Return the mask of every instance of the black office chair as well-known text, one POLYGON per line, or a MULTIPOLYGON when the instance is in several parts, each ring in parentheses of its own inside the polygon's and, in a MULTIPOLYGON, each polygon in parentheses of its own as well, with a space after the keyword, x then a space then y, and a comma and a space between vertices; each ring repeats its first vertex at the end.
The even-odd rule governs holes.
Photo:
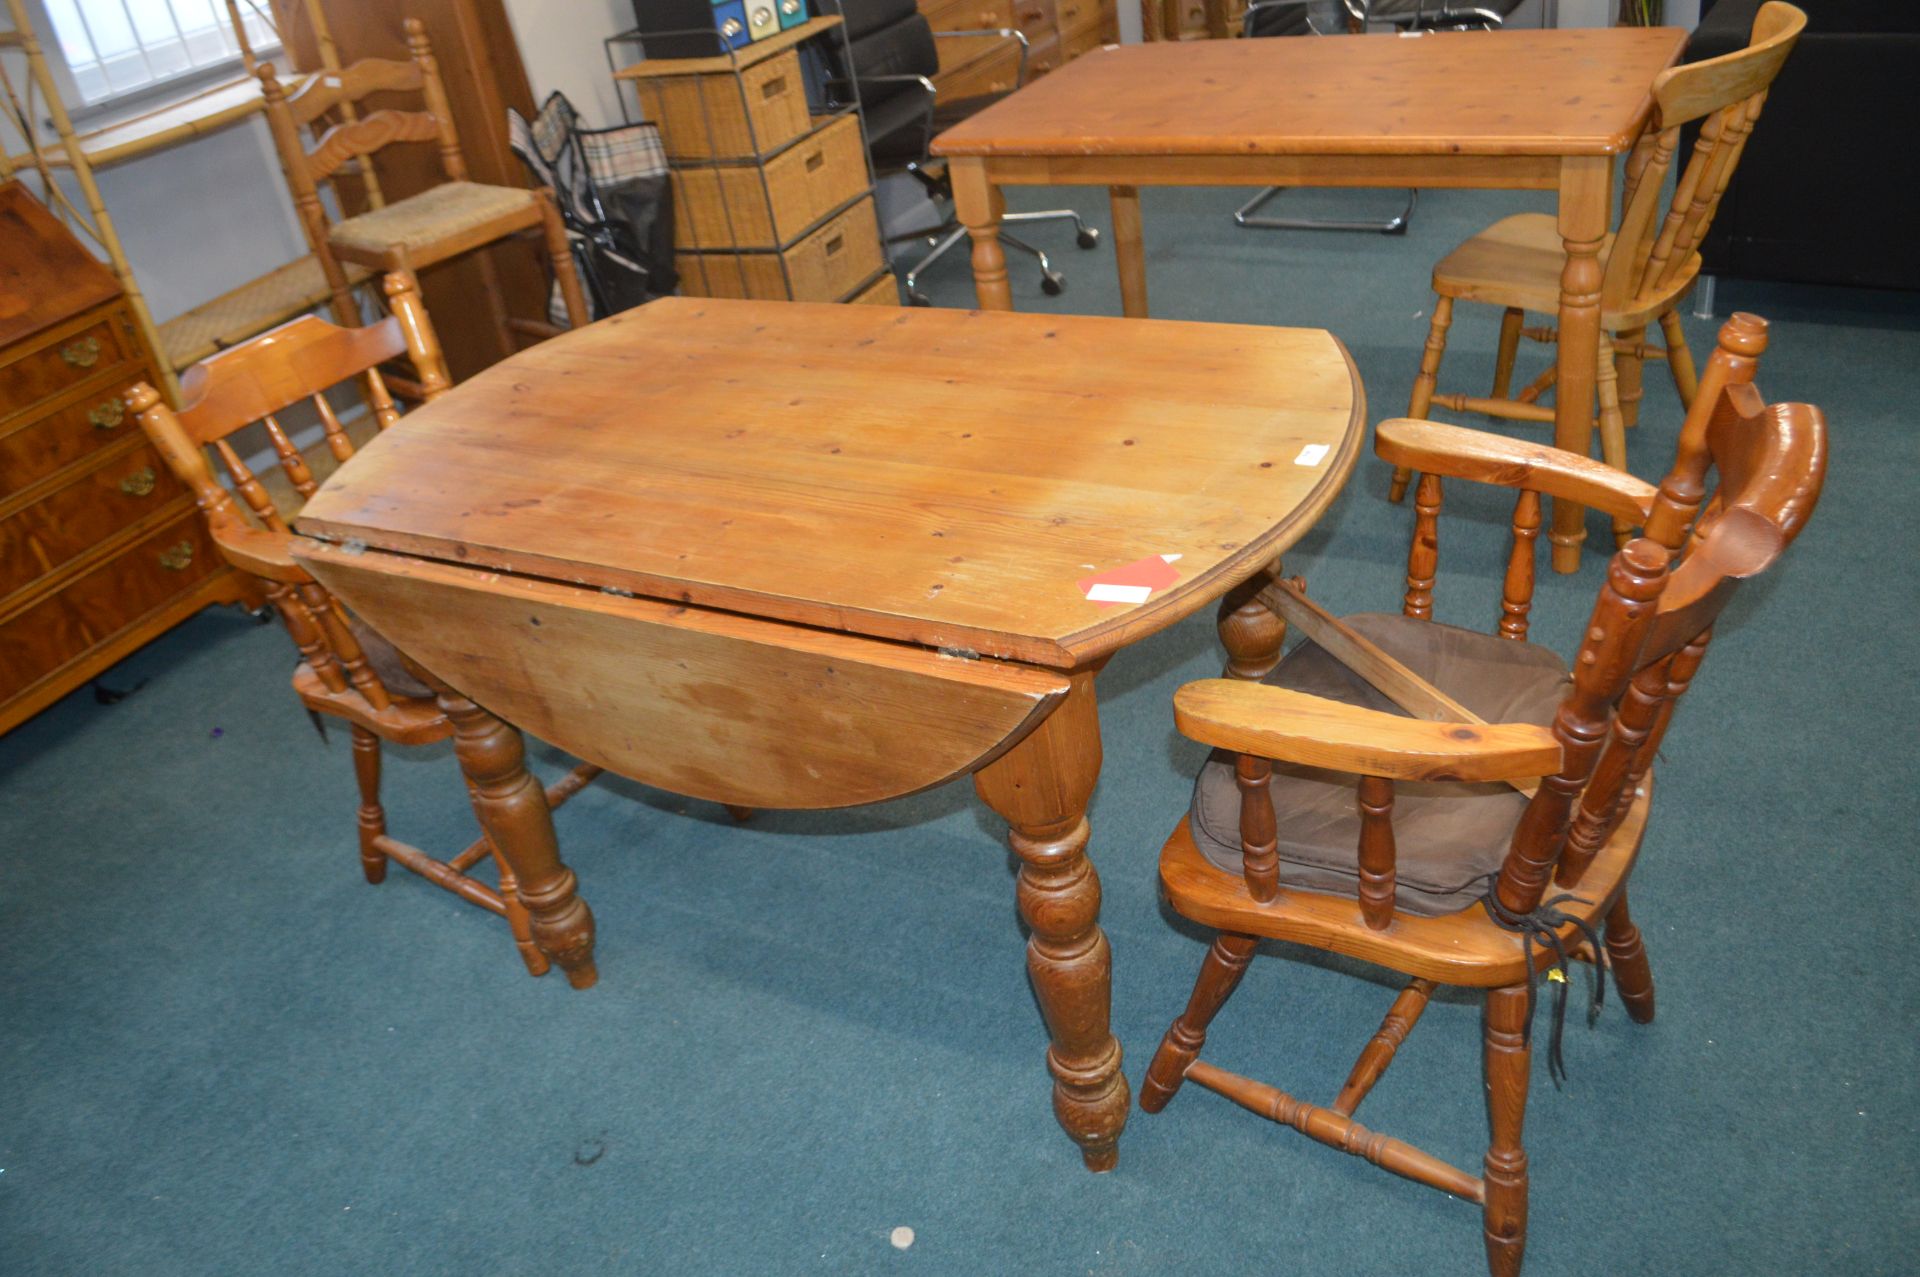
MULTIPOLYGON (((1370 25, 1385 26, 1403 32, 1499 28, 1522 0, 1488 0, 1476 5, 1450 5, 1441 0, 1257 0, 1244 11, 1243 34, 1246 38, 1364 33, 1370 25)), ((1233 213, 1235 224, 1244 228, 1358 231, 1405 234, 1418 200, 1418 189, 1408 189, 1405 207, 1386 220, 1286 218, 1257 216, 1259 210, 1282 193, 1285 187, 1273 186, 1262 190, 1233 213)))
MULTIPOLYGON (((832 12, 837 5, 846 26, 848 67, 836 68, 828 90, 857 97, 866 125, 868 146, 876 173, 911 173, 936 200, 952 201, 943 161, 931 161, 928 147, 936 134, 1006 96, 1000 93, 940 101, 932 77, 939 68, 936 38, 996 36, 1020 43, 1019 85, 1025 79, 1027 40, 1018 30, 998 29, 934 32, 912 0, 821 0, 819 12, 832 12)), ((931 304, 917 288, 919 276, 967 235, 965 229, 950 215, 938 228, 890 238, 889 244, 926 239, 932 248, 903 275, 909 301, 918 306, 931 304)), ((1100 236, 1074 209, 1005 213, 1002 226, 1047 221, 1073 221, 1081 249, 1092 249, 1100 236)), ((1063 292, 1065 280, 1043 250, 1003 232, 999 242, 1036 258, 1041 271, 1041 288, 1050 296, 1063 292)))

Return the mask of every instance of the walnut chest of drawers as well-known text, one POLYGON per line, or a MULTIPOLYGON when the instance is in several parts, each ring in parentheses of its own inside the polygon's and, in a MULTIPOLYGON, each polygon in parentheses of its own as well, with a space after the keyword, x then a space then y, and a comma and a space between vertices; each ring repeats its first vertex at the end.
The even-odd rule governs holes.
POLYGON ((239 602, 248 595, 241 578, 219 560, 192 499, 145 440, 121 396, 135 381, 159 382, 115 278, 18 183, 0 184, 0 732, 5 732, 210 602, 239 602))

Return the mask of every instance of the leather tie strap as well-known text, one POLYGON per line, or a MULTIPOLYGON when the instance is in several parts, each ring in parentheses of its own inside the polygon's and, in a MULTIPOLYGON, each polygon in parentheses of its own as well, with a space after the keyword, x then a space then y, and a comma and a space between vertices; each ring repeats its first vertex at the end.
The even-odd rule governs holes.
POLYGON ((1588 900, 1566 893, 1543 901, 1527 914, 1515 914, 1506 909, 1497 898, 1498 871, 1485 876, 1487 887, 1480 900, 1496 926, 1522 935, 1527 973, 1527 1008, 1523 1039, 1530 1045, 1536 989, 1533 949, 1536 941, 1552 951, 1556 959, 1549 971, 1558 970, 1561 977, 1557 984, 1548 1059, 1550 1079, 1558 1090, 1567 1075, 1562 1054, 1562 1040, 1569 984, 1568 955, 1558 932, 1569 923, 1579 930, 1595 956, 1596 978, 1588 1013, 1589 1027, 1595 1022, 1603 1004, 1606 960, 1598 933, 1591 924, 1556 907, 1564 903, 1591 904, 1588 900))

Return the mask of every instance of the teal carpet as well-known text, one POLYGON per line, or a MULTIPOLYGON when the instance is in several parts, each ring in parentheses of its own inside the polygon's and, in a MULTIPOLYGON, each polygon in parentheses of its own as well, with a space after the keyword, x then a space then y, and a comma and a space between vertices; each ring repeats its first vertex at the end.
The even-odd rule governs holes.
MULTIPOLYGON (((346 740, 322 746, 286 688, 293 652, 280 630, 216 610, 145 649, 103 680, 138 692, 109 707, 80 691, 0 742, 0 1274, 480 1273, 1372 1274, 1481 1272, 1478 1212, 1284 1132, 1192 1087, 1161 1116, 1134 1115, 1115 1174, 1090 1176, 1054 1125, 1001 832, 963 785, 864 810, 731 821, 719 809, 619 782, 594 787, 558 816, 564 848, 599 919, 601 983, 586 993, 524 975, 501 922, 398 870, 378 889, 360 880, 346 740)), ((1762 389, 1830 412, 1834 456, 1824 504, 1782 571, 1739 601, 1670 737, 1635 897, 1659 984, 1659 1021, 1635 1027, 1613 1001, 1592 1031, 1570 1024, 1564 1092, 1537 1067, 1526 1135, 1533 1172, 1529 1274, 1911 1274, 1917 1261, 1915 928, 1916 504, 1920 329, 1912 298, 1727 285, 1720 300, 1775 320, 1762 389)), ((1403 409, 1431 303, 1425 272, 1462 235, 1532 197, 1426 192, 1409 237, 1241 232, 1227 221, 1239 191, 1151 191, 1146 198, 1153 305, 1158 316, 1328 326, 1353 349, 1379 419, 1403 409)), ((1114 1020, 1133 1082, 1189 988, 1205 939, 1157 904, 1153 864, 1202 752, 1173 733, 1168 700, 1179 683, 1218 670, 1210 623, 1199 617, 1121 655, 1101 679, 1107 766, 1091 814, 1116 964, 1114 1020)), ((1330 1098, 1393 995, 1384 978, 1279 949, 1258 961, 1214 1031, 1209 1057, 1316 1099, 1330 1098)), ((1455 996, 1436 1004, 1360 1117, 1474 1168, 1484 1144, 1476 1004, 1455 996)), ((1368 456, 1342 499, 1289 560, 1334 611, 1396 606, 1410 512, 1384 504, 1385 470, 1368 456)), ((1440 618, 1487 628, 1496 616, 1506 504, 1459 488, 1443 530, 1440 618)), ((387 769, 394 832, 433 849, 463 845, 473 832, 453 761, 444 749, 398 755, 387 769)), ((1042 299, 1029 263, 1014 261, 1023 308, 1117 314, 1110 251, 1079 253, 1056 226, 1034 232, 1070 274, 1065 297, 1042 299)), ((1535 636, 1570 651, 1605 561, 1596 548, 1577 576, 1542 582, 1535 636)), ((1490 374, 1496 314, 1463 306, 1443 382, 1478 389, 1490 374)), ((1679 410, 1655 367, 1631 460, 1656 478, 1670 455, 1679 410)), ((926 281, 942 305, 971 299, 963 254, 926 281)), ((1287 196, 1296 207, 1391 205, 1391 192, 1287 196)), ((1060 193, 1024 191, 1015 208, 1064 203, 1060 193)), ((1095 192, 1071 193, 1105 227, 1095 192)))

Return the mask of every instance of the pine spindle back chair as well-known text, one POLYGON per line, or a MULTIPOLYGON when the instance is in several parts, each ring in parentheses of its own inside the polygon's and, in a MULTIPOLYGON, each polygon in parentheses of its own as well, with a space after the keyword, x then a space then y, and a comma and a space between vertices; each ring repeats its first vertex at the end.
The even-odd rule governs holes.
MULTIPOLYGON (((591 318, 573 263, 569 242, 551 190, 488 185, 470 181, 440 73, 422 22, 409 17, 404 24, 410 60, 363 59, 340 71, 311 78, 289 95, 270 66, 258 68, 270 128, 304 231, 332 289, 334 313, 342 324, 358 323, 345 262, 380 272, 418 271, 526 232, 539 232, 571 324, 583 327, 591 318), (331 222, 319 196, 319 187, 351 162, 370 172, 372 155, 387 145, 406 142, 435 144, 446 181, 417 194, 374 205, 369 211, 331 222), (358 115, 354 105, 370 95, 385 92, 417 93, 424 99, 425 111, 409 112, 385 108, 358 115), (309 143, 306 131, 331 113, 342 120, 309 143)), ((477 257, 504 351, 515 350, 518 335, 552 336, 557 330, 543 320, 510 317, 491 258, 483 250, 477 257)))
MULTIPOLYGON (((1750 383, 1766 338, 1763 321, 1742 314, 1726 324, 1683 428, 1673 468, 1658 489, 1585 457, 1496 435, 1410 419, 1382 423, 1375 446, 1382 459, 1423 471, 1402 615, 1334 618, 1310 602, 1298 582, 1258 576, 1222 609, 1230 677, 1185 685, 1174 698, 1178 729, 1217 750, 1197 784, 1193 808, 1162 849, 1161 884, 1176 911, 1217 931, 1186 1009, 1164 1037, 1141 1087, 1142 1108, 1157 1113, 1188 1079, 1309 1137, 1482 1206, 1488 1266, 1499 1277, 1518 1273, 1523 1255, 1528 1184, 1521 1130, 1528 1086, 1535 975, 1575 955, 1610 968, 1633 1020, 1654 1016, 1651 970, 1626 900, 1652 797, 1652 763, 1724 608, 1742 582, 1774 563, 1803 527, 1819 496, 1826 465, 1826 423, 1817 408, 1764 404, 1750 383), (1262 937, 1291 941, 1392 968, 1409 980, 1331 1105, 1320 1107, 1198 1059, 1208 1025, 1237 985, 1262 937), (1357 1123, 1354 1115, 1441 983, 1486 990, 1484 1045, 1492 1139, 1479 1176, 1357 1123), (1572 665, 1525 640, 1543 494, 1616 513, 1644 530, 1615 554, 1572 665), (1515 488, 1512 550, 1493 636, 1431 621, 1442 476, 1515 488), (1309 639, 1276 662, 1288 622, 1309 639)), ((1557 1079, 1560 1002, 1549 1063, 1557 1079)))
MULTIPOLYGON (((1627 469, 1624 428, 1638 419, 1643 360, 1665 360, 1681 402, 1690 407, 1697 390, 1696 372, 1678 311, 1701 269, 1698 252, 1764 104, 1769 87, 1807 24, 1802 10, 1775 0, 1757 13, 1748 48, 1732 54, 1667 70, 1652 85, 1657 114, 1626 160, 1620 223, 1604 244, 1597 391, 1602 452, 1609 466, 1627 469), (1699 136, 1662 211, 1662 199, 1684 127, 1699 122, 1699 136), (1657 322, 1666 345, 1647 343, 1647 328, 1657 322)), ((1556 344, 1557 329, 1525 325, 1526 312, 1556 312, 1565 253, 1553 215, 1534 213, 1510 216, 1463 243, 1436 266, 1431 282, 1437 297, 1408 415, 1424 419, 1434 407, 1551 424, 1554 411, 1539 401, 1554 386, 1556 364, 1516 395, 1509 393, 1520 338, 1556 344), (1457 298, 1504 307, 1491 397, 1438 393, 1435 386, 1457 298)), ((1389 497, 1399 502, 1413 472, 1396 467, 1389 497)), ((1616 541, 1624 545, 1631 524, 1616 517, 1616 541)))
MULTIPOLYGON (((365 879, 380 884, 391 860, 507 920, 529 972, 542 975, 550 964, 535 944, 511 871, 484 836, 445 862, 389 835, 380 795, 382 742, 415 746, 448 738, 455 728, 430 685, 375 631, 350 614, 290 556, 288 519, 234 442, 235 433, 256 422, 264 429, 279 468, 302 501, 318 487, 312 468, 279 418, 303 404, 318 418, 331 459, 343 464, 355 453, 352 439, 326 392, 357 378, 379 430, 390 428, 400 416, 379 365, 400 358, 411 361, 426 399, 435 398, 449 386, 444 363, 412 276, 395 273, 382 282, 392 315, 374 326, 341 328, 314 316, 304 316, 191 368, 182 381, 185 406, 175 413, 152 386, 139 383, 126 396, 144 431, 178 477, 192 490, 223 557, 260 581, 301 655, 291 683, 319 727, 323 715, 348 722, 359 793, 359 850, 365 879), (470 876, 469 870, 491 855, 500 873, 498 889, 470 876), (232 483, 231 491, 216 478, 206 448, 217 453, 232 483)), ((555 807, 592 780, 600 769, 583 765, 547 791, 555 807)))

